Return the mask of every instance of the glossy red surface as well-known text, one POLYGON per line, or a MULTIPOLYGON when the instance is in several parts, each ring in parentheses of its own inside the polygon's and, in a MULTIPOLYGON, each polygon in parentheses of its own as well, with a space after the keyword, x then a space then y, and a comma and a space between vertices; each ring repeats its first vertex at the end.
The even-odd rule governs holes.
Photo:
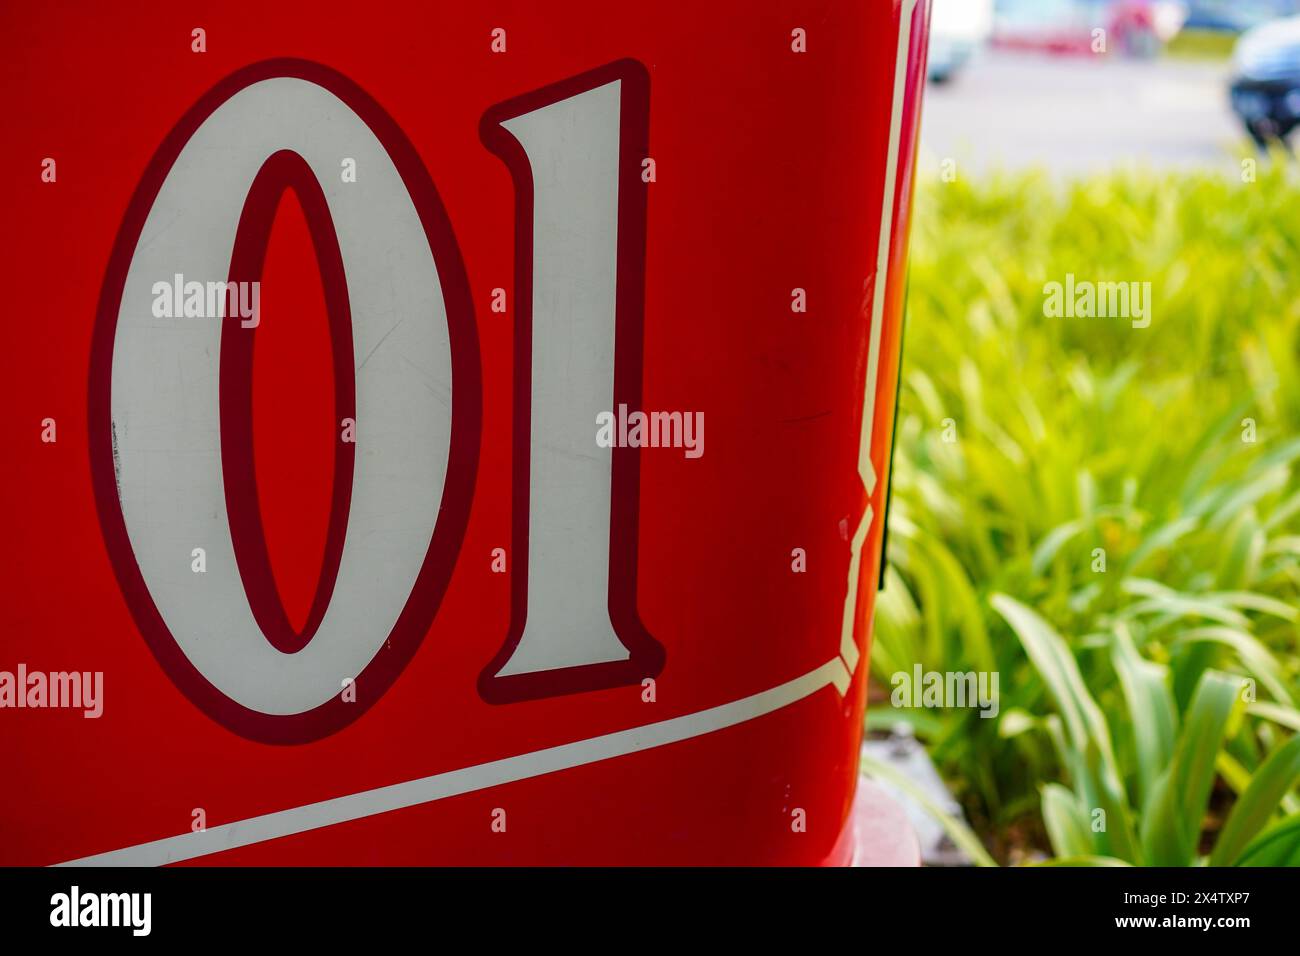
MULTIPOLYGON (((9 111, 0 174, 9 185, 3 256, 10 304, 0 434, 8 454, 0 669, 103 671, 104 715, 94 720, 70 710, 0 709, 0 864, 51 864, 188 833, 197 807, 209 828, 690 715, 761 693, 824 667, 839 656, 852 530, 869 503, 876 513, 863 553, 855 643, 865 655, 876 583, 898 357, 914 152, 924 65, 926 4, 916 6, 904 82, 889 269, 876 274, 901 6, 897 0, 771 4, 616 5, 584 1, 558 4, 395 3, 379 11, 332 4, 216 4, 197 14, 157 1, 69 16, 50 5, 10 5, 0 17, 9 111), (374 98, 408 137, 437 187, 465 263, 481 359, 481 435, 469 519, 444 599, 413 657, 374 705, 348 725, 310 743, 275 745, 245 738, 208 717, 171 680, 142 638, 113 573, 92 491, 87 410, 92 331, 107 262, 130 198, 162 138, 209 89, 240 67, 291 55, 336 69, 374 98), (649 73, 649 147, 658 181, 647 185, 642 402, 646 408, 701 409, 708 419, 705 456, 641 452, 635 600, 641 622, 666 653, 651 703, 637 684, 503 703, 485 702, 477 683, 509 631, 511 575, 490 572, 491 549, 511 542, 514 317, 489 311, 492 288, 512 286, 515 199, 509 170, 480 140, 480 119, 493 105, 625 57, 649 73), (871 460, 882 479, 868 496, 857 471, 874 285, 886 281, 871 460), (492 28, 508 29, 508 53, 490 53, 492 28), (57 183, 40 182, 40 160, 57 157, 57 183), (40 442, 40 421, 57 419, 58 443, 40 442), (791 313, 792 288, 807 290, 808 312, 791 313), (207 53, 190 52, 193 27, 207 30, 207 53), (791 549, 806 549, 807 572, 791 573, 791 549), (807 53, 791 51, 792 29, 807 29, 807 53)), ((686 739, 191 859, 196 864, 846 863, 865 696, 865 661, 857 663, 845 694, 829 683, 769 713, 686 739), (506 833, 491 829, 495 809, 506 810, 506 833)), ((323 563, 335 459, 329 319, 307 217, 286 197, 267 241, 262 325, 253 366, 252 439, 270 563, 290 623, 307 619, 323 563)))

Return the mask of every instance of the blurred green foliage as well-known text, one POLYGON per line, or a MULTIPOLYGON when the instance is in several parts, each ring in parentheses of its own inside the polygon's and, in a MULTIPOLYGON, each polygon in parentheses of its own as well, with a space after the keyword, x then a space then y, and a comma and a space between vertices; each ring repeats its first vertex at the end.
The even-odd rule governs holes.
POLYGON ((870 664, 879 687, 918 662, 928 671, 998 670, 1002 703, 996 719, 982 719, 975 710, 903 710, 880 701, 869 711, 870 726, 910 720, 994 857, 1006 863, 1039 857, 1152 864, 1300 863, 1300 610, 1300 189, 1281 162, 1261 163, 1255 183, 1202 175, 1114 174, 1066 185, 1035 175, 995 176, 979 183, 923 181, 918 190, 896 450, 886 590, 879 596, 870 664), (1044 285, 1075 279, 1152 283, 1151 327, 1139 329, 1123 318, 1045 318, 1044 285))
POLYGON ((1184 29, 1174 36, 1165 48, 1165 54, 1173 57, 1193 59, 1226 60, 1231 56, 1238 39, 1236 34, 1223 31, 1184 29))

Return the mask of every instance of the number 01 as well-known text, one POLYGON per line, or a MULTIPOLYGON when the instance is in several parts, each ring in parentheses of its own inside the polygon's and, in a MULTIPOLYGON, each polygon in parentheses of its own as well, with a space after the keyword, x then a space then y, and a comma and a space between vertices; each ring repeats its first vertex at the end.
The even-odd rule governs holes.
MULTIPOLYGON (((279 59, 238 71, 203 97, 162 143, 133 197, 110 260, 95 326, 89 396, 91 458, 100 520, 118 579, 140 631, 169 675, 201 709, 238 733, 266 742, 297 743, 326 736, 357 717, 394 682, 429 628, 450 579, 468 521, 481 435, 481 380, 476 328, 463 261, 439 194, 415 150, 392 119, 350 80, 317 64, 279 59), (259 280, 276 208, 284 191, 294 190, 307 216, 324 288, 332 343, 336 420, 355 419, 356 443, 338 443, 325 561, 305 626, 290 626, 270 570, 252 466, 252 330, 231 322, 156 319, 149 308, 152 284, 178 274, 233 282, 259 280), (362 174, 346 184, 338 174, 342 157, 353 157, 362 174), (193 547, 206 550, 206 573, 192 573, 193 547)), ((645 195, 639 172, 648 139, 648 76, 638 63, 622 61, 491 108, 481 123, 484 144, 507 164, 516 188, 514 507, 511 625, 503 645, 477 681, 485 700, 505 702, 633 683, 660 671, 664 653, 636 614, 637 461, 633 449, 600 449, 594 442, 595 415, 620 403, 639 405, 644 274, 645 195)))

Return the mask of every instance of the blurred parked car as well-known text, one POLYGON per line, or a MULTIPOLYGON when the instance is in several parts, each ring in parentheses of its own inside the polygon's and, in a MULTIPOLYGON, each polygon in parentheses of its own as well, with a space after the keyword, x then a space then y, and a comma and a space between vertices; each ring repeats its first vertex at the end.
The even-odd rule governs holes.
POLYGON ((993 42, 999 47, 1085 54, 1094 52, 1094 30, 1106 30, 1106 49, 1139 56, 1154 55, 1179 31, 1188 12, 1184 0, 997 0, 993 42))
POLYGON ((1261 145, 1273 140, 1285 140, 1300 122, 1300 16, 1271 22, 1247 31, 1239 40, 1234 54, 1231 93, 1232 106, 1250 134, 1261 145))
POLYGON ((987 42, 992 32, 994 0, 934 0, 931 19, 928 70, 930 80, 937 83, 945 82, 973 56, 977 49, 987 42))

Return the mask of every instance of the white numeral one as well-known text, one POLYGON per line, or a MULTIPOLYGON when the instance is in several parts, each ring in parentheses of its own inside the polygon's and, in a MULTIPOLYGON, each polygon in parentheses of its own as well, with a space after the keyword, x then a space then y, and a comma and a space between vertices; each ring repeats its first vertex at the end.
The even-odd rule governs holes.
POLYGON ((616 636, 610 621, 608 602, 612 450, 595 445, 596 415, 613 407, 614 381, 620 83, 616 81, 501 123, 521 143, 534 172, 531 400, 526 628, 499 677, 628 659, 630 652, 616 636))
MULTIPOLYGON (((322 86, 290 76, 256 81, 230 97, 193 132, 160 188, 140 235, 124 284, 113 347, 111 401, 118 490, 124 523, 141 576, 166 627, 189 661, 217 690, 242 707, 267 715, 300 715, 339 695, 342 679, 358 676, 379 653, 407 602, 433 537, 447 469, 450 434, 451 351, 443 293, 427 237, 407 188, 384 147, 360 116, 322 86), (225 281, 244 197, 265 160, 281 149, 302 155, 325 192, 344 264, 352 321, 358 437, 346 538, 331 601, 312 640, 296 653, 283 653, 268 643, 250 608, 236 562, 223 484, 219 396, 222 320, 152 318, 151 285, 179 273, 198 281, 225 281), (339 174, 340 156, 354 157, 365 175, 344 184, 339 174), (206 574, 192 573, 189 555, 196 546, 206 549, 206 574)), ((224 334, 250 334, 236 326, 224 334)))
POLYGON ((516 349, 516 483, 526 489, 526 515, 515 514, 515 574, 511 629, 506 645, 480 678, 480 690, 488 700, 507 701, 639 682, 663 666, 662 648, 644 631, 635 609, 636 464, 631 452, 598 446, 595 439, 598 416, 639 392, 644 270, 645 191, 638 177, 648 120, 648 79, 640 65, 625 61, 497 107, 484 118, 484 140, 512 169, 519 203, 516 229, 532 243, 517 242, 516 336, 525 347, 516 349), (526 484, 521 478, 518 461, 526 462, 526 484), (620 481, 615 455, 623 455, 620 481))

